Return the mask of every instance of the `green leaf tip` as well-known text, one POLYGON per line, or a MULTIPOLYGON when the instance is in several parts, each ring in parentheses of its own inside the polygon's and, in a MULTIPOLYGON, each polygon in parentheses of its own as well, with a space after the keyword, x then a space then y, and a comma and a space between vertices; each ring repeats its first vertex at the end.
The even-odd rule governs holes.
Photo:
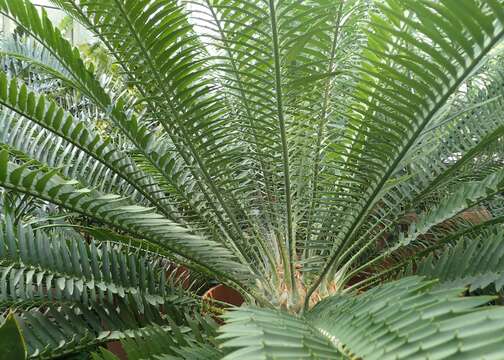
POLYGON ((25 342, 19 325, 13 313, 11 311, 7 317, 4 323, 0 327, 0 360, 23 360, 27 358, 26 355, 27 352, 25 342))

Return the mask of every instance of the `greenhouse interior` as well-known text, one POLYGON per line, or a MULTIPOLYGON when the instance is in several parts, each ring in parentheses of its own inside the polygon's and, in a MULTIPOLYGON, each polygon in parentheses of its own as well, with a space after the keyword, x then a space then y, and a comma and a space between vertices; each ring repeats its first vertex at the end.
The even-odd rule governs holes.
POLYGON ((295 360, 504 359, 504 0, 0 0, 0 360, 295 360))

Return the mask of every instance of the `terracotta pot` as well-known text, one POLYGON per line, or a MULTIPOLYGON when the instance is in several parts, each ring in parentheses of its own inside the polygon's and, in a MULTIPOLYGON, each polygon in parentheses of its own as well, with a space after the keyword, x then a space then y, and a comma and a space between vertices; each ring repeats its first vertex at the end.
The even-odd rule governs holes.
POLYGON ((106 344, 107 350, 111 352, 117 357, 121 360, 128 360, 127 354, 126 354, 120 341, 111 341, 106 344))
POLYGON ((225 302, 232 305, 239 306, 243 304, 244 300, 241 294, 232 288, 222 284, 220 284, 211 288, 204 293, 203 299, 213 299, 219 301, 225 302))

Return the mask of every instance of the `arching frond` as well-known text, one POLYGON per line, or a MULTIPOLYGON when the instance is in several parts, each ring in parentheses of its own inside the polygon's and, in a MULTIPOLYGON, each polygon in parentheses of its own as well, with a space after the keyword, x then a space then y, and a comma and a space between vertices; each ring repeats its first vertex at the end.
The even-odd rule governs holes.
MULTIPOLYGON (((415 264, 415 273, 430 278, 439 279, 439 286, 445 288, 466 286, 472 292, 479 289, 484 289, 488 287, 492 284, 496 293, 504 287, 503 271, 501 258, 502 258, 503 235, 501 229, 494 232, 486 231, 478 238, 474 239, 462 238, 454 245, 441 250, 438 257, 432 252, 426 257, 422 259, 415 264)), ((410 268, 407 273, 414 272, 410 268)))
MULTIPOLYGON (((168 334, 164 329, 158 326, 153 326, 142 329, 122 339, 122 343, 129 360, 138 360, 155 357, 156 359, 169 360, 216 360, 221 359, 222 352, 215 348, 215 340, 217 324, 210 318, 205 318, 199 317, 190 322, 190 327, 178 327, 175 323, 168 334), (189 333, 190 329, 194 333, 189 333)), ((113 355, 102 348, 101 354, 93 354, 93 359, 100 360, 116 359, 113 355)))
POLYGON ((501 355, 500 337, 491 336, 495 330, 502 327, 502 314, 498 307, 480 307, 493 298, 483 297, 460 298, 461 289, 433 290, 434 283, 415 277, 410 277, 378 287, 361 295, 330 297, 321 302, 302 318, 279 312, 252 308, 233 311, 228 316, 229 324, 223 326, 221 338, 226 340, 223 346, 236 349, 225 359, 257 359, 270 357, 287 358, 326 359, 351 358, 382 359, 437 358, 449 359, 476 358, 483 356, 497 356, 501 355))
MULTIPOLYGON (((388 183, 400 168, 408 153, 414 148, 422 133, 439 114, 452 94, 475 69, 504 34, 498 12, 492 17, 497 4, 486 4, 478 7, 476 3, 467 4, 475 14, 473 18, 459 16, 461 9, 442 3, 419 2, 398 4, 393 2, 379 6, 384 18, 374 16, 373 27, 369 36, 369 48, 364 55, 364 62, 361 68, 361 81, 357 88, 356 99, 357 103, 346 127, 348 142, 334 145, 348 158, 340 174, 333 179, 341 190, 337 192, 340 211, 331 214, 333 219, 343 218, 336 236, 329 236, 330 257, 322 272, 323 276, 340 265, 355 248, 363 243, 355 238, 372 209, 385 195, 388 183), (480 32, 474 32, 474 19, 486 29, 480 32), (424 69, 415 65, 420 61, 430 65, 424 69), (439 32, 452 38, 449 44, 439 32), (463 56, 458 52, 458 48, 465 49, 463 56), (437 29, 434 33, 430 24, 437 29), (452 31, 457 28, 456 34, 452 31)), ((320 282, 320 277, 311 290, 320 282)))
POLYGON ((121 229, 142 238, 147 237, 152 244, 160 249, 165 248, 187 259, 196 266, 209 269, 213 272, 219 270, 224 278, 237 279, 233 273, 237 274, 241 281, 250 282, 250 273, 233 259, 233 255, 226 249, 211 241, 192 234, 188 230, 156 213, 149 208, 133 205, 126 199, 114 194, 105 195, 93 190, 79 186, 78 182, 65 180, 58 176, 55 171, 46 171, 39 169, 30 170, 28 162, 20 166, 9 162, 7 151, 1 151, 0 156, 0 184, 5 187, 33 195, 121 229))

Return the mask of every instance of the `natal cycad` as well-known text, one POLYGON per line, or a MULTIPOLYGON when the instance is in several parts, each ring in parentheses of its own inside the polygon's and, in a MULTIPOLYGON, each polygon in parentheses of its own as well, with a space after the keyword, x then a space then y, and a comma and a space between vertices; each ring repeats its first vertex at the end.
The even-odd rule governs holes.
POLYGON ((64 25, 53 24, 27 0, 0 0, 0 11, 17 25, 14 34, 4 34, 1 45, 0 100, 0 184, 2 188, 0 239, 0 301, 2 321, 0 340, 12 346, 9 358, 58 358, 78 352, 110 360, 115 356, 99 346, 120 338, 129 359, 396 359, 405 358, 504 359, 504 309, 497 305, 504 283, 504 165, 502 161, 504 129, 504 82, 501 40, 504 35, 504 3, 500 0, 309 0, 53 0, 56 5, 95 34, 95 43, 73 49, 63 34, 64 25), (241 292, 245 306, 225 311, 201 298, 201 292, 213 280, 241 292))

